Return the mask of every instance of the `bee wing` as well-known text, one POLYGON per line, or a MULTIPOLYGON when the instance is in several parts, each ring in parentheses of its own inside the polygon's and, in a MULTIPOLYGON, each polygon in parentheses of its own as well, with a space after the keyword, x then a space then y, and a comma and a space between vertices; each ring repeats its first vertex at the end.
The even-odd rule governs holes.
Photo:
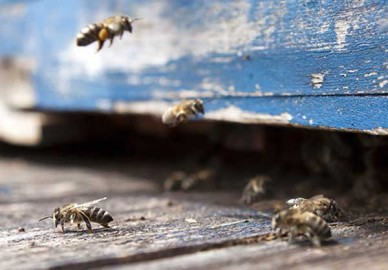
POLYGON ((102 201, 107 199, 107 197, 105 197, 92 201, 80 204, 74 204, 68 209, 65 210, 69 210, 77 208, 81 208, 86 207, 91 205, 96 204, 102 201))
POLYGON ((316 195, 310 198, 310 200, 313 200, 317 199, 324 198, 324 195, 320 194, 319 194, 317 195, 316 195))
POLYGON ((119 31, 121 27, 121 24, 119 22, 115 21, 111 21, 109 22, 108 22, 105 24, 108 29, 112 32, 115 33, 119 31))
POLYGON ((287 200, 286 203, 288 206, 293 206, 302 202, 302 201, 306 201, 305 200, 304 198, 292 198, 294 199, 287 200))

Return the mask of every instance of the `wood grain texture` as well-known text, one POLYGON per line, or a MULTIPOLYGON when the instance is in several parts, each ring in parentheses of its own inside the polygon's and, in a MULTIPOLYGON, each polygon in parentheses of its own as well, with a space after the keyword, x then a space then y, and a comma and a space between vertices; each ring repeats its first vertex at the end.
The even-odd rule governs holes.
MULTIPOLYGON (((384 206, 377 214, 370 210, 364 212, 357 222, 342 222, 331 224, 334 240, 321 248, 312 248, 307 241, 291 245, 284 241, 257 242, 243 243, 245 239, 271 232, 270 220, 257 211, 270 213, 274 206, 285 200, 281 199, 263 201, 252 210, 237 203, 241 190, 186 193, 159 193, 159 182, 153 181, 166 171, 174 169, 171 163, 128 160, 120 158, 95 156, 86 158, 74 155, 46 154, 41 151, 27 153, 13 149, 9 154, 3 149, 0 158, 0 249, 0 268, 6 269, 126 269, 130 267, 136 269, 229 269, 238 267, 244 269, 290 269, 333 268, 350 269, 354 268, 383 269, 387 263, 387 215, 384 206), (66 234, 54 228, 51 221, 37 222, 40 218, 51 213, 55 207, 70 202, 85 202, 104 196, 109 198, 97 205, 109 211, 113 215, 112 229, 104 229, 95 224, 93 233, 76 229, 68 224, 66 234)), ((289 184, 284 187, 289 190, 289 184)))

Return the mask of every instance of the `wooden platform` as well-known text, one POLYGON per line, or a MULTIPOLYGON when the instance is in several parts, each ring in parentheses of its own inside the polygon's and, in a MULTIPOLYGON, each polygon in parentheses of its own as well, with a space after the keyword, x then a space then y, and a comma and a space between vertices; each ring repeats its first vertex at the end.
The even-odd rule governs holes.
MULTIPOLYGON (((386 269, 388 265, 388 225, 387 206, 383 205, 378 209, 362 208, 352 212, 347 208, 348 213, 355 213, 350 220, 332 224, 333 240, 321 248, 314 248, 307 242, 291 245, 282 241, 255 241, 256 237, 271 232, 270 220, 261 213, 271 214, 273 208, 285 199, 279 198, 263 202, 252 208, 244 207, 238 202, 241 188, 208 192, 179 193, 162 193, 160 180, 176 166, 166 161, 155 162, 149 159, 81 156, 60 152, 12 149, 1 145, 0 168, 0 237, 0 269, 120 269, 249 269, 386 269), (55 207, 68 202, 84 202, 105 196, 109 198, 98 205, 110 212, 114 218, 111 229, 102 229, 96 225, 93 233, 69 227, 67 232, 63 234, 48 220, 38 223, 40 218, 51 213, 55 207)), ((340 203, 346 201, 346 196, 339 195, 340 203)))

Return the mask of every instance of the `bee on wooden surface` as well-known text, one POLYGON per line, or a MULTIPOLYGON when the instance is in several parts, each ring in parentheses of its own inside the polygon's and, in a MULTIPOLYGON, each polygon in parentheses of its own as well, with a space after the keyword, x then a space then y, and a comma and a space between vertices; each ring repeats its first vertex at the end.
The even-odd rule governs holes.
POLYGON ((182 182, 186 179, 187 175, 185 172, 181 171, 176 171, 171 174, 171 175, 167 177, 163 184, 164 190, 169 191, 173 191, 180 190, 182 185, 182 182))
POLYGON ((206 187, 210 188, 214 187, 215 183, 216 173, 213 169, 203 169, 191 174, 187 174, 181 171, 177 171, 173 173, 165 180, 164 185, 164 189, 167 191, 172 191, 181 190, 186 191, 193 190, 197 188, 201 189, 206 187))
POLYGON ((202 188, 202 189, 207 187, 209 188, 213 187, 215 183, 216 173, 213 169, 203 169, 196 172, 185 179, 186 180, 182 182, 182 190, 186 191, 198 188, 202 188))
POLYGON ((254 203, 265 197, 269 193, 268 189, 267 184, 270 180, 271 179, 267 176, 259 175, 250 180, 243 190, 241 200, 244 204, 249 205, 250 205, 254 203))
POLYGON ((196 100, 185 100, 178 104, 174 106, 169 108, 163 113, 162 120, 163 123, 172 127, 174 127, 178 125, 179 124, 187 122, 189 119, 193 118, 199 114, 199 113, 204 114, 204 110, 203 101, 198 99, 194 99, 196 100))
POLYGON ((69 222, 77 225, 77 228, 80 229, 80 224, 82 221, 85 222, 87 228, 90 232, 92 229, 91 222, 97 223, 106 228, 110 228, 107 224, 113 220, 112 216, 106 211, 100 208, 91 205, 96 204, 106 199, 106 197, 100 199, 88 202, 81 204, 73 203, 64 205, 55 209, 54 210, 52 216, 47 216, 39 220, 40 221, 44 220, 48 218, 52 218, 55 226, 61 225, 62 232, 64 232, 64 224, 69 222))
POLYGON ((98 40, 97 52, 101 50, 106 40, 110 39, 110 47, 113 43, 113 39, 118 35, 121 39, 125 31, 132 33, 132 23, 140 18, 130 19, 126 16, 118 16, 120 15, 110 17, 100 23, 91 24, 81 30, 76 39, 77 46, 86 46, 98 40))
POLYGON ((343 216, 343 211, 338 206, 335 200, 327 198, 322 195, 316 195, 308 199, 301 198, 291 199, 285 203, 290 206, 291 209, 299 209, 304 212, 307 211, 315 214, 323 218, 327 222, 332 222, 336 221, 343 216))
POLYGON ((331 232, 330 228, 324 219, 316 215, 311 212, 304 212, 296 208, 284 210, 275 215, 272 219, 272 226, 280 238, 284 234, 288 235, 288 239, 290 243, 294 241, 295 238, 301 235, 305 236, 316 246, 321 246, 321 241, 328 240, 331 236, 331 232))

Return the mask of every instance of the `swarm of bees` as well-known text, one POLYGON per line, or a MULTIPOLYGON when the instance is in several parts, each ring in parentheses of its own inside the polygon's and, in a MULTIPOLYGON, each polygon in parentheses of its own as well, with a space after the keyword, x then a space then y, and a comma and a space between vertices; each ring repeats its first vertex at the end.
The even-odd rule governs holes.
POLYGON ((250 180, 243 190, 241 200, 244 204, 249 205, 250 205, 260 200, 269 194, 269 191, 267 186, 269 181, 271 180, 268 176, 262 175, 258 175, 250 180))
POLYGON ((111 228, 107 225, 113 220, 112 216, 105 210, 91 205, 96 204, 106 199, 106 197, 99 199, 81 204, 73 203, 64 205, 60 207, 54 209, 52 216, 47 216, 39 220, 40 221, 44 220, 51 217, 55 226, 61 225, 62 232, 64 232, 64 224, 69 223, 76 224, 78 229, 82 228, 81 227, 81 221, 85 222, 87 228, 90 232, 92 229, 91 222, 97 223, 106 228, 111 228))
POLYGON ((181 190, 186 191, 208 187, 211 187, 215 185, 216 172, 212 169, 202 169, 192 174, 188 174, 182 171, 177 171, 172 173, 164 182, 164 191, 174 191, 181 190))
POLYGON ((163 113, 162 118, 162 122, 165 124, 171 126, 169 127, 174 127, 180 124, 184 123, 200 114, 204 114, 204 108, 203 101, 199 99, 194 99, 196 100, 185 100, 178 104, 169 108, 163 113))
POLYGON ((139 20, 139 18, 130 19, 126 16, 112 16, 99 23, 91 24, 81 30, 77 36, 76 41, 77 46, 86 46, 96 41, 98 42, 97 52, 101 50, 106 40, 110 40, 110 47, 113 43, 113 39, 117 36, 119 36, 121 40, 125 30, 132 34, 132 23, 137 20, 139 20))
POLYGON ((340 209, 335 201, 327 198, 322 195, 317 195, 308 199, 300 198, 290 199, 285 203, 290 206, 290 208, 279 212, 272 217, 272 226, 279 238, 283 235, 287 235, 289 242, 293 242, 296 237, 301 236, 305 236, 316 246, 321 246, 322 241, 330 239, 331 235, 331 231, 328 223, 336 221, 343 216, 343 211, 340 209))

